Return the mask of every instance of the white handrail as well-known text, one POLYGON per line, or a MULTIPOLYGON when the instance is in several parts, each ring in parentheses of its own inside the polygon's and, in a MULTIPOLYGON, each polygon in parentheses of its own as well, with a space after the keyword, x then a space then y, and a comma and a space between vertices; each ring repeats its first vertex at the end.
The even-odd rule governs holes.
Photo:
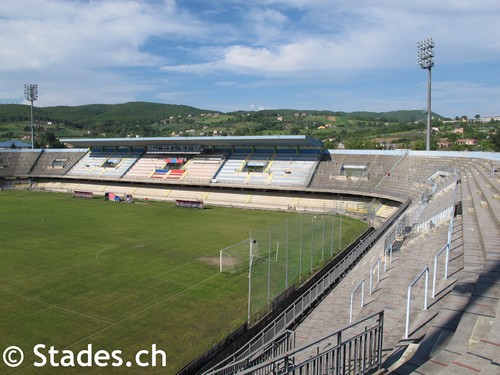
POLYGON ((432 297, 430 298, 435 298, 435 290, 437 274, 437 263, 438 257, 444 252, 442 251, 446 251, 444 280, 445 279, 447 279, 448 275, 448 271, 447 273, 448 268, 449 252, 450 249, 449 244, 446 244, 434 257, 433 279, 432 292, 432 297))
MULTIPOLYGON (((394 242, 395 244, 395 239, 389 246, 388 251, 389 249, 389 264, 393 263, 392 262, 393 246, 394 242)), ((387 262, 386 258, 387 254, 387 249, 384 249, 384 272, 388 271, 387 270, 387 262)))
POLYGON ((375 263, 371 265, 370 269, 370 273, 369 292, 370 296, 372 293, 372 284, 373 274, 373 270, 376 265, 378 265, 377 274, 377 283, 381 282, 380 281, 380 265, 381 261, 380 256, 377 261, 375 263))
POLYGON ((362 280, 361 281, 354 289, 351 293, 350 300, 350 308, 349 323, 352 323, 352 319, 353 303, 354 293, 359 289, 360 285, 362 289, 361 294, 361 305, 359 306, 363 307, 364 305, 364 286, 365 282, 366 281, 362 280))
POLYGON ((427 265, 424 270, 420 272, 420 274, 410 283, 408 287, 407 308, 406 318, 405 337, 407 340, 409 333, 410 308, 411 306, 411 290, 414 285, 421 277, 421 276, 425 274, 425 278, 424 301, 424 306, 423 310, 427 310, 428 288, 428 284, 429 268, 427 265))

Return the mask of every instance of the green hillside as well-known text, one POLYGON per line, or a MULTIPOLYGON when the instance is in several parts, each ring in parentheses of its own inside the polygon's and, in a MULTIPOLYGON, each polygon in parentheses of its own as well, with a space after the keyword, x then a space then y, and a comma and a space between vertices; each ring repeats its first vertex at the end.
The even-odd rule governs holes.
MULTIPOLYGON (((347 113, 348 112, 340 112, 341 115, 348 116, 352 118, 359 119, 369 120, 374 119, 386 119, 390 121, 408 122, 413 121, 422 121, 426 116, 426 112, 421 110, 397 110, 399 111, 379 112, 373 112, 359 111, 347 113)), ((443 117, 433 112, 431 112, 433 119, 442 119, 443 117)))
MULTIPOLYGON (((96 104, 77 106, 67 106, 35 107, 35 117, 37 121, 45 121, 60 122, 68 125, 79 126, 90 125, 98 123, 113 123, 141 125, 156 123, 168 120, 171 116, 176 117, 200 116, 201 114, 216 113, 216 111, 206 110, 183 105, 179 105, 143 102, 130 102, 121 104, 96 104)), ((226 113, 227 115, 236 117, 249 114, 254 116, 263 117, 282 115, 289 115, 306 113, 313 116, 332 116, 347 117, 356 119, 373 120, 383 118, 393 121, 410 121, 421 120, 424 116, 423 111, 415 110, 407 111, 403 110, 387 112, 337 112, 326 110, 279 109, 251 112, 239 111, 226 113)), ((30 109, 28 105, 14 104, 0 104, 0 123, 30 121, 30 109)), ((432 113, 435 118, 442 118, 439 114, 432 113)))
MULTIPOLYGON (((285 109, 273 109, 257 111, 239 111, 224 113, 187 106, 144 102, 131 102, 120 104, 99 104, 75 106, 35 107, 34 114, 36 129, 36 137, 35 142, 37 147, 61 147, 57 139, 72 137, 126 137, 205 136, 296 135, 307 135, 324 141, 325 148, 336 148, 342 145, 349 149, 397 148, 425 149, 426 114, 421 110, 404 110, 385 112, 369 112, 365 111, 345 112, 326 110, 285 109)), ((499 150, 498 122, 486 124, 457 118, 455 123, 445 123, 443 117, 432 112, 432 126, 440 129, 432 135, 433 149, 437 149, 437 142, 450 141, 452 150, 499 150), (464 133, 460 137, 477 139, 480 146, 465 146, 456 144, 457 134, 453 131, 457 127, 464 127, 464 133)), ((29 105, 0 104, 0 141, 14 138, 25 141, 30 141, 30 109, 29 105)))
MULTIPOLYGON (((143 102, 131 102, 120 104, 98 104, 74 106, 35 107, 35 112, 34 116, 37 121, 47 121, 58 122, 79 127, 87 125, 92 125, 102 123, 113 123, 141 125, 164 121, 171 116, 178 117, 176 116, 186 117, 190 115, 199 115, 203 113, 209 113, 214 111, 203 110, 188 106, 143 102)), ((0 105, 0 123, 23 121, 30 121, 30 109, 28 105, 8 104, 0 105)))

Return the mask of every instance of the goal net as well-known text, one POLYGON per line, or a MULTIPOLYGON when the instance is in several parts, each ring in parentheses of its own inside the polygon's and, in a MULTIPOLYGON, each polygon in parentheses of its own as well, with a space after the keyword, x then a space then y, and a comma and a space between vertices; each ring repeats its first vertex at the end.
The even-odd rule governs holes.
POLYGON ((226 273, 237 274, 248 271, 251 263, 256 261, 259 257, 258 245, 256 241, 251 239, 245 239, 245 240, 220 250, 219 253, 219 270, 226 273))

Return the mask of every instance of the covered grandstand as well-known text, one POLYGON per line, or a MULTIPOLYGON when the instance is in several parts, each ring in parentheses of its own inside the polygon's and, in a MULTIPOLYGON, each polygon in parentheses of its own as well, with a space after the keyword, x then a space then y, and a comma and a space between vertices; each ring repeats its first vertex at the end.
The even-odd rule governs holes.
MULTIPOLYGON (((206 137, 136 138, 93 138, 61 139, 70 149, 6 150, 0 155, 0 177, 4 177, 4 186, 29 185, 36 189, 71 192, 87 190, 97 196, 104 195, 110 185, 113 190, 125 194, 131 194, 137 198, 169 201, 173 202, 177 199, 192 199, 201 200, 210 205, 224 205, 233 207, 322 212, 334 210, 341 210, 368 217, 371 222, 384 221, 405 198, 379 197, 369 191, 368 179, 358 179, 359 186, 350 187, 343 181, 332 180, 331 176, 325 181, 325 172, 329 167, 331 158, 322 149, 322 142, 306 136, 268 136, 264 137, 206 137), (355 189, 367 191, 364 195, 359 195, 355 189)), ((395 156, 379 156, 384 161, 377 164, 383 168, 389 168, 400 158, 399 154, 395 156)))
POLYGON ((265 186, 280 187, 285 186, 305 188, 320 157, 322 143, 309 137, 301 136, 276 136, 274 137, 232 137, 150 138, 100 139, 63 139, 62 142, 79 148, 87 147, 90 151, 67 173, 67 177, 74 176, 90 179, 106 179, 138 181, 195 185, 205 185, 216 184, 242 186, 265 186))
MULTIPOLYGON (((260 137, 87 138, 60 140, 70 148, 54 150, 0 150, 0 188, 26 188, 66 192, 84 191, 103 197, 110 188, 117 194, 170 202, 178 200, 199 201, 205 204, 246 208, 320 212, 333 211, 365 218, 375 230, 351 249, 353 261, 340 272, 337 263, 328 266, 288 300, 250 331, 258 339, 250 345, 249 334, 222 343, 184 369, 183 373, 262 373, 269 371, 312 373, 307 370, 333 359, 332 367, 315 372, 324 373, 342 366, 363 374, 383 367, 396 373, 449 373, 472 368, 474 373, 498 371, 500 351, 499 295, 500 275, 500 185, 496 172, 500 159, 499 153, 424 152, 413 151, 322 150, 322 142, 305 136, 268 136, 260 137), (365 362, 365 353, 360 348, 371 343, 351 341, 348 345, 358 348, 351 354, 344 345, 344 359, 330 350, 340 342, 335 332, 354 332, 355 327, 349 325, 350 320, 366 322, 369 317, 384 320, 383 328, 373 322, 374 332, 381 333, 377 357, 365 362), (439 290, 428 311, 413 305, 411 326, 404 327, 407 287, 427 266, 432 277, 440 276, 434 286, 439 290), (299 309, 295 303, 321 281, 321 289, 307 308, 299 309), (446 267, 450 266, 449 277, 442 278, 445 266, 439 251, 447 246, 446 267), (292 331, 294 339, 286 339, 286 350, 282 346, 284 334, 292 331), (385 276, 374 282, 377 264, 385 276), (359 294, 366 281, 370 283, 370 293, 359 294), (328 283, 322 279, 331 272, 328 283)), ((432 287, 420 285, 412 294, 418 305, 432 287)))

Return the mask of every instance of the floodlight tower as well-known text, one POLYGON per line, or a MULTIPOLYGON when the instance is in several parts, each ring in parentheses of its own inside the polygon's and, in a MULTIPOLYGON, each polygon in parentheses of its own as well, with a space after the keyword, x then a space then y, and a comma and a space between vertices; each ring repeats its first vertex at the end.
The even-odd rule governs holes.
POLYGON ((31 103, 31 131, 32 149, 34 149, 34 131, 33 110, 33 102, 37 100, 38 96, 38 88, 37 84, 25 84, 24 87, 24 92, 26 100, 30 101, 31 103))
POLYGON ((417 64, 423 69, 428 69, 428 82, 427 105, 427 122, 426 145, 426 150, 429 151, 430 150, 431 118, 431 68, 435 65, 432 59, 434 56, 433 48, 436 46, 431 38, 418 42, 417 45, 418 50, 417 53, 417 64))

